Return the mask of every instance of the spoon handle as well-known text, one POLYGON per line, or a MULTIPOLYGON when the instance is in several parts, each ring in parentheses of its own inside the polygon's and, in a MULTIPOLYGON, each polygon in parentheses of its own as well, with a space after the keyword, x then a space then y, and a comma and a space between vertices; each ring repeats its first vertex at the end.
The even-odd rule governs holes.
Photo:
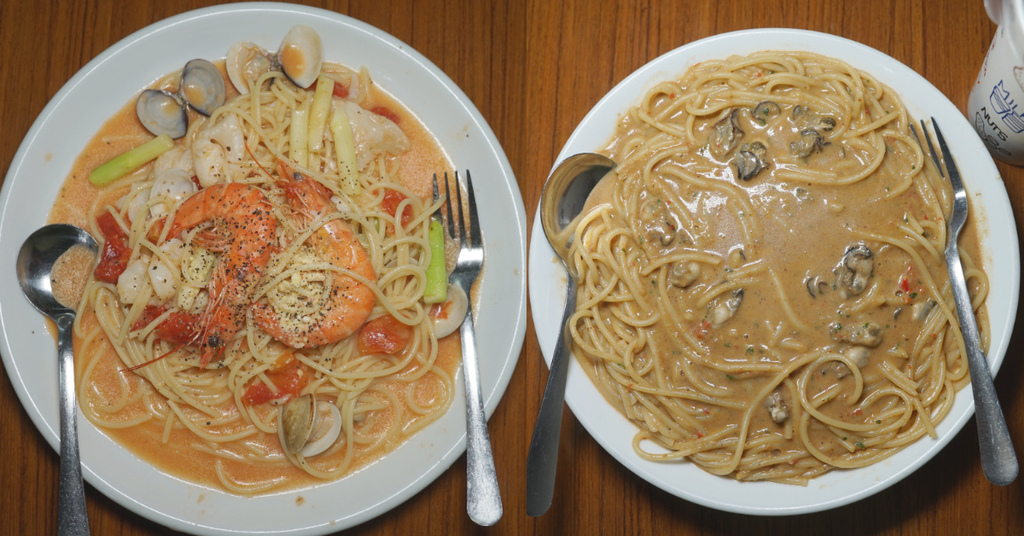
POLYGON ((544 514, 552 505, 559 447, 569 357, 566 326, 576 308, 576 280, 568 274, 565 306, 550 365, 549 374, 531 441, 527 462, 527 512, 529 516, 536 517, 544 514))
POLYGON ((77 428, 77 409, 75 397, 75 389, 72 335, 74 319, 74 314, 57 315, 56 320, 58 332, 59 399, 60 403, 60 464, 58 510, 58 535, 89 535, 89 527, 84 486, 79 455, 77 428))

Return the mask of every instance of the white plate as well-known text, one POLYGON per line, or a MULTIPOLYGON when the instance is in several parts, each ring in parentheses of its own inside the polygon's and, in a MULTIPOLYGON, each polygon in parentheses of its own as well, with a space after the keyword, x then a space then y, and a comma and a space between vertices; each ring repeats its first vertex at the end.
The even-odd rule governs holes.
MULTIPOLYGON (((489 126, 464 93, 435 65, 407 45, 373 27, 333 12, 286 4, 258 3, 217 7, 182 14, 146 28, 122 40, 89 63, 66 84, 41 113, 16 154, 0 193, 0 258, 7 260, 0 264, 0 350, 7 373, 30 418, 52 446, 58 445, 57 373, 54 340, 41 317, 20 294, 15 271, 15 253, 29 233, 42 225, 73 162, 97 129, 144 86, 195 57, 222 58, 232 43, 248 39, 274 51, 290 26, 303 23, 316 29, 323 40, 325 58, 352 66, 367 65, 375 82, 410 108, 438 139, 457 167, 472 170, 479 205, 486 208, 480 219, 488 256, 481 285, 477 334, 482 351, 481 378, 488 415, 493 412, 506 388, 524 341, 526 320, 525 242, 525 210, 509 162, 489 126)), ((465 404, 460 373, 455 402, 447 414, 378 462, 340 481, 314 488, 246 499, 171 478, 130 454, 80 417, 81 452, 86 480, 106 495, 136 513, 177 530, 205 534, 319 534, 337 531, 378 516, 414 495, 452 465, 465 449, 465 404)))
MULTIPOLYGON (((985 266, 992 283, 987 305, 993 338, 988 356, 994 374, 1000 366, 1008 345, 1017 309, 1020 271, 1016 228, 1007 194, 992 159, 966 119, 944 95, 914 71, 881 52, 852 41, 825 34, 790 29, 764 29, 723 34, 688 44, 653 60, 618 84, 589 112, 566 143, 557 161, 576 153, 598 150, 610 140, 617 118, 659 81, 677 79, 695 62, 764 50, 807 50, 838 58, 869 73, 898 92, 914 118, 935 117, 941 126, 973 198, 971 207, 980 209, 985 266)), ((656 463, 643 460, 635 454, 630 443, 637 430, 603 398, 574 359, 570 366, 566 397, 575 416, 606 451, 639 476, 673 495, 716 509, 749 514, 784 515, 821 511, 857 501, 891 486, 927 462, 952 439, 973 414, 974 406, 969 387, 960 392, 949 415, 939 424, 937 440, 925 438, 892 457, 868 468, 831 472, 803 487, 766 483, 743 483, 709 474, 688 463, 656 463)), ((541 347, 549 363, 565 294, 565 272, 545 238, 537 211, 531 239, 529 270, 531 311, 541 347)))

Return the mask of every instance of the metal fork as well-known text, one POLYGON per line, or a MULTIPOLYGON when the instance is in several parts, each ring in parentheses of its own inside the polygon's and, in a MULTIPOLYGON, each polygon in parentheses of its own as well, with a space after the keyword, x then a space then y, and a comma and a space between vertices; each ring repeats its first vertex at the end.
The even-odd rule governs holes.
MULTIPOLYGON (((467 410, 467 511, 471 519, 479 525, 488 526, 495 524, 502 515, 502 505, 488 432, 479 373, 479 362, 475 334, 475 321, 471 305, 461 326, 461 335, 467 410)), ((445 205, 448 236, 461 244, 455 267, 449 278, 449 282, 460 286, 469 298, 472 285, 480 274, 484 258, 483 246, 475 197, 470 172, 465 172, 469 227, 467 232, 461 193, 458 183, 459 175, 455 173, 455 200, 457 220, 453 217, 452 199, 449 188, 448 173, 444 174, 446 200, 445 205)), ((436 173, 433 179, 434 199, 439 195, 437 177, 436 173)))
MULTIPOLYGON (((968 211, 968 201, 961 177, 936 120, 932 116, 931 123, 947 169, 945 172, 933 145, 924 121, 920 123, 928 150, 941 176, 949 178, 954 194, 953 212, 948 222, 948 232, 945 256, 958 315, 965 342, 972 388, 976 409, 981 462, 984 473, 990 482, 997 485, 1008 485, 1016 478, 1019 468, 1011 437, 1008 431, 985 356, 981 351, 979 334, 965 280, 957 243, 959 234, 965 223, 968 211)), ((911 123, 911 130, 917 138, 916 128, 911 123)))

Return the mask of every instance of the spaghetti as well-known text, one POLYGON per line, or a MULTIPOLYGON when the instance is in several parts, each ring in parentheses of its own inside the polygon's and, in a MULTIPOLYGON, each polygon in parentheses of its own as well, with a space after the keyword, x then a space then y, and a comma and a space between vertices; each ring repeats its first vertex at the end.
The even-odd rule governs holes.
MULTIPOLYGON (((446 159, 434 140, 411 114, 373 85, 366 71, 325 63, 321 75, 346 90, 329 98, 335 114, 341 107, 352 126, 358 167, 354 186, 339 168, 342 143, 325 127, 323 145, 296 160, 298 122, 314 97, 315 88, 301 89, 273 69, 252 80, 247 94, 234 96, 207 118, 192 113, 187 135, 153 163, 93 194, 86 223, 107 244, 120 241, 124 263, 113 277, 103 275, 103 261, 86 287, 75 327, 79 401, 85 417, 142 457, 174 474, 244 496, 340 478, 391 450, 442 415, 452 404, 459 343, 438 333, 423 295, 430 254, 428 227, 437 203, 424 202, 425 188, 409 174, 443 166, 446 159), (293 447, 284 407, 303 397, 340 424, 340 432, 316 453, 303 449, 305 436, 293 447)), ((129 138, 138 138, 137 120, 115 117, 129 138)), ((331 426, 318 418, 308 442, 313 442, 331 426)), ((86 152, 103 151, 113 137, 101 135, 86 152)), ((160 85, 174 85, 171 76, 160 85)))
MULTIPOLYGON (((801 484, 832 469, 862 467, 881 460, 926 435, 935 437, 935 426, 950 409, 955 393, 969 382, 962 337, 955 317, 943 254, 952 195, 909 131, 911 120, 898 96, 871 76, 834 59, 802 52, 766 52, 697 64, 678 81, 657 83, 621 120, 605 152, 619 164, 577 225, 571 258, 579 280, 577 309, 569 324, 578 360, 603 395, 639 428, 632 445, 641 457, 658 461, 689 460, 706 471, 739 479, 801 484)), ((989 283, 977 263, 978 241, 973 229, 962 239, 962 258, 987 347, 984 305, 989 283)))

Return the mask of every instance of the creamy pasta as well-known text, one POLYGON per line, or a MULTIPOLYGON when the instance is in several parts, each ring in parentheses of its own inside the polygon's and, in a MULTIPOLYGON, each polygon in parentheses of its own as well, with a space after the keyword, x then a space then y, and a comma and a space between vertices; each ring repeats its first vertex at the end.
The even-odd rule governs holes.
MULTIPOLYGON (((680 80, 658 83, 622 118, 605 152, 619 164, 576 227, 571 260, 579 275, 578 307, 569 324, 578 360, 605 397, 638 427, 633 448, 644 458, 663 461, 687 459, 707 471, 740 479, 802 484, 832 469, 867 466, 934 432, 969 377, 943 255, 952 194, 909 131, 911 120, 898 95, 868 74, 834 59, 803 52, 763 52, 695 64, 680 80)), ((971 227, 962 240, 962 256, 983 335, 987 338, 984 304, 989 284, 979 265, 976 233, 971 227)))

